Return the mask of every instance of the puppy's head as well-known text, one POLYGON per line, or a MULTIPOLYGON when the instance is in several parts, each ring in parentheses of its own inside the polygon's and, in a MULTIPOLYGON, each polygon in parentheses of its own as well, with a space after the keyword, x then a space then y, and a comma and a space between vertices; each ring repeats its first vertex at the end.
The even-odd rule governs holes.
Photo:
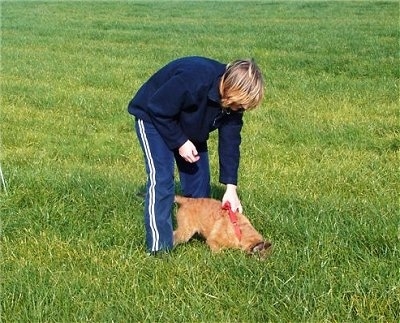
POLYGON ((264 259, 270 255, 272 251, 272 244, 268 241, 262 241, 255 244, 250 247, 249 254, 256 255, 262 260, 264 259))

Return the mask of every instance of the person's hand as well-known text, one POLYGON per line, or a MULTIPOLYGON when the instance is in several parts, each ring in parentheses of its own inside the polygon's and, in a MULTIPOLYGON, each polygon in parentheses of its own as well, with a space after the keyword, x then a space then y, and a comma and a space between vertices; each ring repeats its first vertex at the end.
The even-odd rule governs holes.
POLYGON ((192 163, 197 162, 200 158, 198 155, 197 149, 196 148, 194 144, 189 140, 187 140, 179 149, 178 151, 180 156, 186 161, 190 163, 192 163))
POLYGON ((237 194, 236 185, 231 184, 227 184, 226 190, 222 200, 222 205, 223 205, 227 202, 229 202, 231 206, 232 211, 235 212, 237 211, 241 213, 243 212, 243 209, 241 203, 237 194))

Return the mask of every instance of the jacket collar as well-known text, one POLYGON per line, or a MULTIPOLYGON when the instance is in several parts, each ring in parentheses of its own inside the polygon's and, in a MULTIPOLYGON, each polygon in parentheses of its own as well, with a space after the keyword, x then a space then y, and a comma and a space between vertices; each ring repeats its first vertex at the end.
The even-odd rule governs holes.
POLYGON ((219 91, 219 87, 220 81, 222 76, 218 76, 214 81, 208 93, 208 97, 210 100, 220 104, 221 100, 221 97, 219 91))

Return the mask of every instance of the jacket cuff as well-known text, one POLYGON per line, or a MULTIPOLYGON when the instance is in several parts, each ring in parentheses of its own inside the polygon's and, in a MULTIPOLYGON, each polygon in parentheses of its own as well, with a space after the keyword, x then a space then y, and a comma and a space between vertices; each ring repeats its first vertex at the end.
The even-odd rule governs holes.
POLYGON ((237 185, 237 178, 233 177, 224 177, 220 176, 219 178, 219 182, 226 185, 228 184, 237 185))

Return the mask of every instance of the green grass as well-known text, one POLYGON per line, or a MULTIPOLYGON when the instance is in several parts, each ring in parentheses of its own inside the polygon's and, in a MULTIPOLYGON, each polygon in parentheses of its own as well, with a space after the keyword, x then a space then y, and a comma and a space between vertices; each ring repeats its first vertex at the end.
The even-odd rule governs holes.
MULTIPOLYGON (((1 235, 1 322, 268 322, 399 322, 400 308, 399 117, 399 3, 394 1, 284 1, 184 2, 176 1, 88 2, 22 2, 2 1, 1 6, 1 165, 8 186, 0 192, 1 235), (170 60, 183 55, 205 55, 227 62, 240 57, 254 57, 266 74, 266 98, 260 109, 245 115, 239 188, 245 212, 259 231, 273 242, 275 248, 271 259, 262 263, 235 250, 213 255, 204 243, 194 240, 161 259, 146 256, 144 248, 143 201, 135 194, 143 188, 145 178, 143 159, 126 106, 134 92, 156 70, 170 60)), ((213 181, 213 195, 219 199, 223 190, 219 183, 215 133, 209 141, 213 181)))

